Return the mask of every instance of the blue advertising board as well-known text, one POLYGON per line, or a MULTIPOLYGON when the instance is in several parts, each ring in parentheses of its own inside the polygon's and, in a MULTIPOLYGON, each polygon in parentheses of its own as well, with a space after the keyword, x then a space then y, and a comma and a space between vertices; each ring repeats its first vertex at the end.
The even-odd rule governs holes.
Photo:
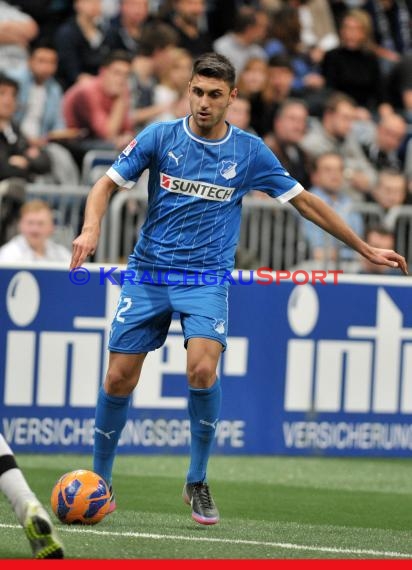
MULTIPOLYGON (((268 284, 232 285, 230 292, 228 350, 222 354, 219 371, 223 387, 223 407, 217 430, 215 452, 229 454, 351 455, 364 456, 410 456, 412 451, 412 286, 411 279, 401 277, 341 276, 338 283, 297 285, 291 281, 268 284)), ((107 364, 107 340, 120 289, 102 276, 101 269, 90 264, 77 285, 71 281, 66 267, 50 264, 46 266, 0 266, 0 429, 16 451, 67 452, 91 452, 94 432, 94 407, 107 364)), ((188 453, 190 438, 187 405, 186 357, 180 324, 177 317, 172 323, 165 346, 147 356, 141 380, 134 394, 128 420, 118 450, 127 453, 188 453)))

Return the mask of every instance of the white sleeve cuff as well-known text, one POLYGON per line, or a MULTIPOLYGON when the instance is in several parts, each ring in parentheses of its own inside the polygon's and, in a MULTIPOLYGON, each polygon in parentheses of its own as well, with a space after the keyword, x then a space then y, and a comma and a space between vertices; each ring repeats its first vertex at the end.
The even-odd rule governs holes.
POLYGON ((299 183, 298 183, 286 192, 276 197, 277 201, 283 204, 287 202, 296 196, 304 190, 304 187, 299 183))
POLYGON ((136 182, 134 181, 126 180, 112 167, 110 167, 106 174, 115 182, 117 186, 124 188, 129 189, 133 188, 136 184, 136 182))

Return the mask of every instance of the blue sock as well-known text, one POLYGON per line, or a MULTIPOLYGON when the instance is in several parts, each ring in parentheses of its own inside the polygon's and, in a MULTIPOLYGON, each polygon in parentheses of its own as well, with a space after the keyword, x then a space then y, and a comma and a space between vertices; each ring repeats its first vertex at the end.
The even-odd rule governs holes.
POLYGON ((127 419, 130 396, 125 397, 109 396, 104 390, 102 385, 99 392, 95 416, 95 438, 93 454, 93 468, 95 472, 102 476, 109 486, 112 480, 112 469, 118 442, 127 419))
POLYGON ((190 464, 187 476, 187 482, 192 483, 200 481, 206 481, 206 476, 207 466, 212 446, 214 441, 217 422, 220 413, 221 403, 221 388, 220 381, 218 378, 212 387, 205 389, 196 389, 189 387, 189 400, 188 407, 191 429, 191 439, 190 464))

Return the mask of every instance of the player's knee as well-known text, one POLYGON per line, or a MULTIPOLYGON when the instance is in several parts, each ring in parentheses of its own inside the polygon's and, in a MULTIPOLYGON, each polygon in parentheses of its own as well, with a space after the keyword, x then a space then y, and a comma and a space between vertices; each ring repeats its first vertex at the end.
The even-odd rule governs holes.
POLYGON ((137 379, 120 370, 111 370, 109 367, 106 377, 104 385, 105 390, 107 394, 114 396, 128 396, 132 392, 135 387, 137 383, 137 379))
POLYGON ((208 388, 213 385, 216 378, 216 369, 215 365, 207 360, 203 360, 190 366, 187 373, 190 386, 194 388, 208 388))

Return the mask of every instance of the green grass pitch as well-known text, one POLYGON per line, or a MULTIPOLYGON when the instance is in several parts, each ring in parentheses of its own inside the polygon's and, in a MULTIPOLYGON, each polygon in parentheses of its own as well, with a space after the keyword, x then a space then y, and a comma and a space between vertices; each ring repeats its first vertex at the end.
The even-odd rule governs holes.
MULTIPOLYGON (((197 524, 190 518, 190 510, 182 501, 181 494, 187 463, 186 456, 120 456, 116 459, 114 481, 118 510, 94 527, 56 525, 64 542, 68 558, 94 559, 99 558, 147 559, 196 558, 269 559, 315 559, 325 558, 366 559, 370 558, 403 559, 412 558, 412 459, 359 459, 213 456, 210 466, 209 480, 213 494, 221 514, 221 523, 207 528, 197 524)), ((32 487, 50 511, 49 498, 53 484, 63 472, 79 468, 91 469, 91 457, 83 455, 18 455, 18 461, 32 487)), ((29 558, 31 553, 25 537, 5 499, 0 495, 0 558, 29 558)))

